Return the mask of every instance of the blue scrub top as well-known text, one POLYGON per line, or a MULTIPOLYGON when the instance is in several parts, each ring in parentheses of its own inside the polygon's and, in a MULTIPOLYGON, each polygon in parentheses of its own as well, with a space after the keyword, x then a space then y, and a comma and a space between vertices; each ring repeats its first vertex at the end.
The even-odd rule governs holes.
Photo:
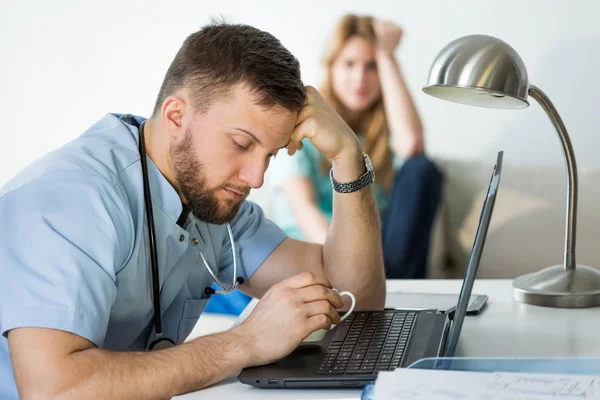
MULTIPOLYGON (((153 322, 152 285, 140 156, 138 150, 138 126, 144 119, 138 116, 109 114, 76 139, 30 165, 0 190, 0 356, 0 398, 18 398, 8 348, 7 331, 20 327, 45 327, 71 332, 89 340, 99 347, 116 350, 144 350, 155 337, 153 322)), ((149 178, 153 203, 161 292, 160 299, 164 334, 178 343, 183 342, 191 331, 208 300, 203 291, 214 282, 199 257, 202 252, 221 280, 228 285, 232 281, 233 261, 228 233, 224 225, 207 224, 190 216, 182 228, 176 224, 182 210, 180 196, 148 157, 149 178)), ((238 250, 238 275, 248 279, 286 236, 276 225, 265 219, 262 209, 250 202, 245 202, 231 225, 238 250)))

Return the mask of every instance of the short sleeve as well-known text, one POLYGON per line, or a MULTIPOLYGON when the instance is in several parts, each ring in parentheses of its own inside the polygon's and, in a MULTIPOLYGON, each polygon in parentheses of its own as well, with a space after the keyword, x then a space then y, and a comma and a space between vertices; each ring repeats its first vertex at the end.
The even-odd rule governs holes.
POLYGON ((315 149, 310 140, 306 139, 303 142, 303 149, 290 156, 285 149, 280 151, 270 165, 268 172, 270 182, 276 186, 280 186, 287 180, 297 177, 310 177, 313 173, 315 166, 315 149))
MULTIPOLYGON (((242 206, 231 226, 236 248, 236 253, 238 257, 238 276, 242 276, 245 280, 249 279, 265 260, 287 236, 277 225, 265 218, 263 211, 259 206, 252 202, 246 201, 242 206)), ((227 233, 224 238, 219 273, 219 279, 226 282, 232 279, 233 273, 233 257, 231 243, 227 233)))
POLYGON ((6 336, 8 331, 20 327, 44 327, 71 332, 87 339, 101 347, 106 333, 110 312, 116 296, 116 272, 128 256, 133 242, 133 226, 128 205, 122 195, 108 180, 84 172, 60 171, 46 174, 19 188, 0 196, 0 263, 2 274, 0 281, 0 332, 6 336))

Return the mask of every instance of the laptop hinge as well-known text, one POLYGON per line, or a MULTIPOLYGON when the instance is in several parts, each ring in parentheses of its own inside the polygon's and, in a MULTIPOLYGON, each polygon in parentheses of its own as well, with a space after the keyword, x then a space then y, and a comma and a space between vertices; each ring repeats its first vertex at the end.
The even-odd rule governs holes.
POLYGON ((456 307, 452 307, 451 309, 448 309, 446 313, 447 317, 444 324, 443 331, 442 339, 439 346, 437 353, 437 357, 444 357, 446 353, 447 344, 448 344, 449 335, 455 314, 456 307))

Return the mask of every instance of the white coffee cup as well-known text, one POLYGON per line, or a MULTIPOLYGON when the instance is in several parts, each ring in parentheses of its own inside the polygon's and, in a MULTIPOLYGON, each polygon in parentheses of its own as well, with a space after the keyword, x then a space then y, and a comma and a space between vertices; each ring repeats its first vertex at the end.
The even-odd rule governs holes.
MULTIPOLYGON (((322 341, 329 330, 327 329, 320 329, 313 332, 303 340, 303 343, 312 342, 322 341)), ((355 307, 356 303, 356 299, 354 295, 350 292, 346 291, 343 291, 338 293, 340 297, 346 296, 350 297, 351 301, 351 305, 349 309, 345 314, 340 317, 341 321, 347 318, 353 311, 355 307)), ((337 325, 331 325, 331 329, 337 325)), ((337 292, 337 289, 333 289, 333 290, 337 292)))

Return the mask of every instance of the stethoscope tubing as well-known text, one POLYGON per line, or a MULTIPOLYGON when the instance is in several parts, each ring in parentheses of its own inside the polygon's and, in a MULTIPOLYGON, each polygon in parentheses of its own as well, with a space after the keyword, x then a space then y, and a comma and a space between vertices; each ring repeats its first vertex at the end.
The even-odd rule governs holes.
MULTIPOLYGON (((154 321, 156 336, 159 340, 162 336, 162 326, 160 300, 159 273, 154 219, 152 208, 151 192, 149 182, 144 135, 144 131, 145 121, 139 125, 139 149, 141 161, 145 207, 148 227, 148 236, 151 260, 154 321)), ((233 276, 232 285, 227 288, 225 287, 207 261, 202 251, 199 252, 203 263, 220 290, 205 291, 206 294, 228 294, 232 292, 243 282, 243 278, 237 276, 237 253, 234 238, 230 224, 226 224, 227 228, 232 250, 233 260, 233 276)))

